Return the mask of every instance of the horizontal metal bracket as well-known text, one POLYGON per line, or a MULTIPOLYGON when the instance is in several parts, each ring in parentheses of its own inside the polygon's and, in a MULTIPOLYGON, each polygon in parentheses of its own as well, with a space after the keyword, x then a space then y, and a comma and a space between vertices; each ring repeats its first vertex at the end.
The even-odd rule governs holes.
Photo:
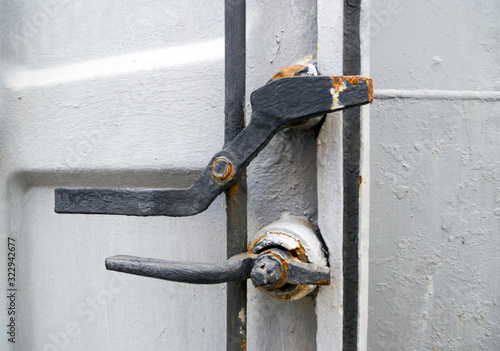
POLYGON ((338 110, 371 102, 373 98, 373 87, 371 79, 357 76, 296 76, 276 79, 251 93, 252 115, 250 123, 222 150, 215 155, 191 187, 184 189, 147 189, 125 188, 55 188, 55 213, 106 214, 141 216, 188 216, 197 214, 205 210, 216 197, 239 179, 248 165, 279 131, 303 121, 338 110))

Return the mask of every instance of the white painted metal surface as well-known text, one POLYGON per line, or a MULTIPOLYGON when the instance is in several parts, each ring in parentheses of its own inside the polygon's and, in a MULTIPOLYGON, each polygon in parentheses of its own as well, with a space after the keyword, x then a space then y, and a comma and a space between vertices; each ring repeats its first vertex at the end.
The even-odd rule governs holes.
MULTIPOLYGON (((0 348, 8 350, 221 350, 225 348, 225 286, 192 286, 118 274, 104 270, 104 257, 123 254, 178 260, 213 262, 225 260, 224 199, 220 196, 205 213, 189 218, 143 218, 89 215, 59 215, 54 213, 53 188, 60 185, 105 186, 144 186, 181 187, 189 185, 211 156, 223 145, 223 2, 106 1, 69 2, 60 0, 51 2, 1 2, 1 54, 0 195, 1 257, 7 252, 7 237, 16 238, 16 344, 9 343, 5 333, 0 334, 0 348)), ((342 350, 342 184, 341 120, 331 116, 322 129, 318 149, 314 138, 304 130, 280 133, 249 168, 249 235, 288 212, 302 216, 317 217, 329 248, 334 284, 328 288, 321 288, 316 301, 311 297, 288 303, 275 301, 251 288, 249 292, 248 350, 342 350)), ((318 55, 318 65, 323 74, 341 74, 342 3, 306 0, 265 2, 253 0, 247 1, 247 93, 261 86, 278 70, 309 55, 318 55)), ((0 273, 2 288, 7 282, 5 268, 0 273)), ((0 321, 7 326, 7 314, 1 313, 0 321)))
MULTIPOLYGON (((187 4, 156 2, 86 2, 57 3, 29 2, 21 4, 2 1, 2 120, 1 124, 2 234, 2 258, 6 252, 6 237, 16 238, 17 247, 16 344, 9 343, 3 330, 0 350, 160 350, 223 349, 225 344, 225 287, 184 285, 108 272, 104 267, 104 257, 120 253, 168 259, 213 262, 225 260, 225 228, 223 198, 218 198, 207 212, 192 218, 141 218, 109 216, 63 215, 54 214, 54 187, 59 185, 186 186, 223 143, 223 3, 197 3, 197 13, 187 4)), ((2 268, 2 288, 7 280, 2 268)), ((2 326, 7 315, 2 312, 2 326)))
MULTIPOLYGON (((318 350, 342 350, 342 341, 343 311, 342 307, 343 289, 343 247, 342 243, 343 233, 343 160, 342 133, 342 113, 334 113, 329 116, 325 122, 317 140, 318 198, 318 224, 322 231, 325 242, 329 250, 329 261, 332 274, 332 284, 318 292, 316 304, 316 312, 318 320, 318 329, 316 337, 318 350)), ((320 0, 318 4, 318 69, 321 74, 338 75, 342 74, 343 30, 338 30, 343 27, 343 1, 326 1, 320 0)))
POLYGON ((498 25, 500 2, 495 0, 473 1, 426 1, 372 1, 371 71, 375 83, 375 100, 371 107, 373 121, 372 128, 372 200, 370 256, 370 309, 368 345, 370 350, 500 350, 500 263, 498 252, 500 244, 499 226, 500 132, 500 30, 498 25))
MULTIPOLYGON (((367 337, 368 333, 369 281, 369 252, 370 230, 370 200, 371 174, 370 169, 371 165, 370 160, 371 145, 370 130, 370 106, 362 106, 360 109, 360 155, 359 170, 360 176, 359 199, 359 206, 358 253, 358 309, 357 332, 357 351, 363 351, 367 350, 368 344, 367 337)), ((361 75, 370 77, 370 4, 369 0, 361 0, 360 13, 360 70, 361 75)))

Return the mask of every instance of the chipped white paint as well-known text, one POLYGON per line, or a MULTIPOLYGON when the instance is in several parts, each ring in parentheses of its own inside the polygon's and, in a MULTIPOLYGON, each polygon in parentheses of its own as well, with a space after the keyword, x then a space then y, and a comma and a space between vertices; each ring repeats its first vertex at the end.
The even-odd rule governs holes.
POLYGON ((242 323, 245 323, 246 318, 245 309, 246 308, 242 308, 238 314, 238 318, 240 319, 242 323))
POLYGON ((346 82, 345 80, 341 80, 341 85, 335 88, 336 89, 332 88, 331 87, 330 92, 332 96, 333 100, 331 108, 331 110, 338 109, 343 107, 345 106, 339 103, 339 99, 340 93, 342 93, 346 88, 346 82))

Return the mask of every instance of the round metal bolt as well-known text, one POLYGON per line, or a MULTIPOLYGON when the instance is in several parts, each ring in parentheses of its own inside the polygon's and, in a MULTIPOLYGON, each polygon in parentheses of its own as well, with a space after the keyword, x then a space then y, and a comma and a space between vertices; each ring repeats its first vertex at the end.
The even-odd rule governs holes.
POLYGON ((225 180, 231 175, 232 171, 232 165, 227 159, 223 158, 218 158, 213 162, 212 169, 212 173, 214 178, 222 181, 225 180))

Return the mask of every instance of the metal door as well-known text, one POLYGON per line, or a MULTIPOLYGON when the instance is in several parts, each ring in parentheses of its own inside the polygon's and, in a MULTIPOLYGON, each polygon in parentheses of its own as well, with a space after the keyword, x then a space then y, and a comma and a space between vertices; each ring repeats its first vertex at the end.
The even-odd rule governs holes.
MULTIPOLYGON (((15 260, 4 260, 0 275, 7 299, 3 299, 2 325, 7 326, 15 316, 14 343, 9 328, 1 336, 2 350, 224 350, 226 343, 226 284, 207 286, 181 284, 114 273, 104 270, 104 258, 118 253, 183 261, 216 262, 226 260, 225 197, 219 196, 205 212, 192 217, 137 217, 93 215, 63 215, 54 213, 54 188, 60 186, 188 187, 224 141, 224 1, 84 1, 55 0, 17 3, 2 1, 0 165, 1 185, 0 215, 2 256, 15 251, 15 260), (15 264, 15 284, 9 287, 8 262, 15 264), (13 305, 16 314, 7 313, 13 305)), ((249 286, 248 303, 248 350, 342 350, 342 119, 339 115, 327 118, 318 137, 303 129, 278 135, 248 169, 248 224, 249 236, 285 213, 317 218, 329 251, 333 285, 321 288, 316 294, 294 302, 276 302, 249 286)), ((342 74, 343 0, 250 1, 246 1, 247 35, 247 96, 280 69, 308 56, 316 56, 321 74, 342 74)))

